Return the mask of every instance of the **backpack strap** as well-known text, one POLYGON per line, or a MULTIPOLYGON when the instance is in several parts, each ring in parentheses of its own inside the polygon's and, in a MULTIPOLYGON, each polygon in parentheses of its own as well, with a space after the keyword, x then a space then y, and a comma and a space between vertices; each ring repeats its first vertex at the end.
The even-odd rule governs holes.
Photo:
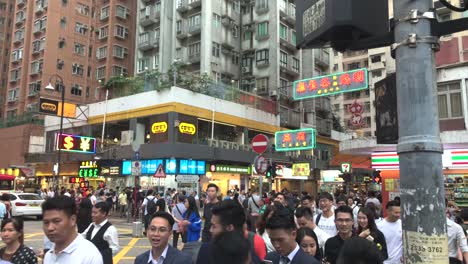
POLYGON ((316 222, 315 220, 317 227, 319 223, 322 215, 322 213, 321 213, 317 215, 316 220, 316 222))

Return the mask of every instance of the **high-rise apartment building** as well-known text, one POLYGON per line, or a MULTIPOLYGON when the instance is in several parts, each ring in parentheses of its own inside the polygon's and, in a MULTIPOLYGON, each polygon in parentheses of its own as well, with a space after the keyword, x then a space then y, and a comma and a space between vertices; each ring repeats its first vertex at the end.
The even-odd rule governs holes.
MULTIPOLYGON (((12 19, 14 12, 14 0, 1 0, 0 3, 0 105, 3 106, 5 102, 5 95, 7 84, 7 80, 9 63, 10 47, 12 32, 12 27, 13 23, 12 19)), ((4 115, 3 107, 0 107, 0 120, 4 115)))
MULTIPOLYGON (((292 82, 301 78, 311 77, 329 72, 330 55, 327 50, 296 50, 295 13, 294 0, 259 0, 255 1, 239 0, 192 0, 154 1, 138 0, 138 15, 136 60, 136 74, 142 74, 147 70, 156 69, 165 74, 175 63, 183 66, 184 70, 194 75, 207 74, 213 80, 221 85, 233 86, 243 91, 261 96, 278 98, 280 102, 279 110, 281 126, 297 128, 304 122, 315 125, 315 118, 304 113, 315 113, 315 106, 324 107, 330 106, 329 99, 325 98, 321 99, 318 105, 309 100, 302 105, 291 100, 292 92, 292 82)), ((329 118, 329 114, 323 114, 324 119, 329 118)), ((328 134, 332 124, 328 122, 329 127, 328 134)))
POLYGON ((6 119, 14 119, 28 113, 34 113, 38 111, 38 102, 39 96, 58 100, 61 95, 61 89, 65 88, 65 102, 80 104, 99 100, 98 88, 104 84, 109 78, 123 74, 133 74, 133 59, 134 41, 131 41, 136 18, 134 14, 136 5, 133 1, 119 0, 84 0, 77 2, 65 0, 18 0, 14 2, 13 33, 10 48, 10 60, 5 108, 6 119), (56 92, 43 89, 50 82, 56 88, 56 92), (63 79, 63 83, 55 76, 58 75, 63 79))

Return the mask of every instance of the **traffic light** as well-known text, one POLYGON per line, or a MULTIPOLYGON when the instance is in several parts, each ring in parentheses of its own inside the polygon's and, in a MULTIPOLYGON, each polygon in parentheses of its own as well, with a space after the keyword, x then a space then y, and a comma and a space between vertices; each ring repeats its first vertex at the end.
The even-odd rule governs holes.
POLYGON ((298 48, 319 48, 331 43, 331 47, 341 52, 349 48, 352 43, 358 43, 390 33, 389 26, 388 1, 384 0, 365 0, 353 1, 331 0, 296 0, 296 28, 298 43, 298 48))
POLYGON ((272 164, 268 165, 265 175, 268 178, 270 178, 274 179, 276 176, 276 164, 274 163, 270 163, 272 164))
POLYGON ((270 165, 268 165, 265 175, 267 178, 271 178, 272 174, 271 176, 271 172, 272 168, 271 170, 272 166, 270 165))

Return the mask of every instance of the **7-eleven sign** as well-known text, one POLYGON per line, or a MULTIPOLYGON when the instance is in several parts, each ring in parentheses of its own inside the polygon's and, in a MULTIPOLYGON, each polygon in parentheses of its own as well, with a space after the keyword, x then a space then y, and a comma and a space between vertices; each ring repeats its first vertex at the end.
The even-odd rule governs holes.
POLYGON ((341 166, 341 172, 344 173, 350 173, 351 171, 351 163, 342 163, 341 166))

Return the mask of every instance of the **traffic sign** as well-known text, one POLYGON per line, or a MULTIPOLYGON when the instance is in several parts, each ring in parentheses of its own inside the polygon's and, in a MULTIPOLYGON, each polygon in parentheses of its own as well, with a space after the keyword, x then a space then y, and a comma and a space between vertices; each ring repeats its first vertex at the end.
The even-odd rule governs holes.
POLYGON ((268 146, 268 142, 269 140, 267 136, 263 134, 257 134, 252 140, 252 150, 257 153, 260 154, 264 153, 267 150, 268 146))
POLYGON ((157 168, 155 173, 153 177, 156 178, 166 178, 166 174, 162 164, 159 164, 158 168, 157 168))
POLYGON ((263 174, 267 171, 268 167, 268 159, 263 156, 260 155, 255 158, 254 163, 255 169, 258 174, 263 174))
POLYGON ((342 163, 341 166, 341 172, 344 173, 350 173, 351 171, 351 163, 342 163))

